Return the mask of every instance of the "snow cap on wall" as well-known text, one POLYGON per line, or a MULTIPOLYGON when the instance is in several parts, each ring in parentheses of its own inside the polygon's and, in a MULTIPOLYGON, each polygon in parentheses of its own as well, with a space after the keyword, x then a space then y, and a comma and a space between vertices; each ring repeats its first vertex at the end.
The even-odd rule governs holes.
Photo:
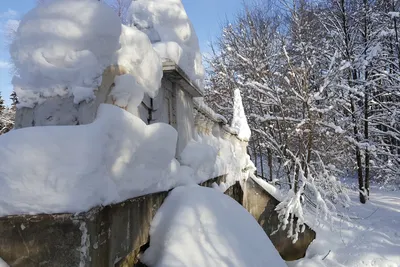
POLYGON ((104 3, 91 0, 72 0, 68 1, 56 0, 44 5, 40 5, 29 12, 22 20, 10 49, 11 57, 18 74, 13 79, 14 89, 17 93, 21 107, 32 107, 37 103, 43 102, 46 97, 73 95, 75 104, 94 97, 93 89, 98 87, 104 68, 109 65, 115 52, 119 47, 119 39, 121 32, 121 23, 114 11, 104 3))
POLYGON ((167 58, 172 60, 183 69, 192 81, 202 90, 203 88, 204 70, 197 36, 184 8, 181 0, 134 0, 131 5, 129 10, 133 25, 137 27, 148 35, 153 44, 154 48, 162 58, 167 58))
POLYGON ((244 109, 241 96, 240 89, 235 89, 234 94, 234 101, 233 116, 232 120, 231 127, 237 130, 238 134, 238 137, 243 140, 249 140, 251 136, 251 131, 249 126, 247 120, 244 109))
POLYGON ((132 87, 145 92, 151 97, 156 97, 158 90, 161 86, 161 80, 163 75, 162 62, 160 58, 153 48, 151 43, 146 34, 134 27, 129 27, 122 25, 122 31, 120 39, 121 48, 116 53, 115 63, 121 66, 125 67, 126 71, 133 76, 136 83, 130 85, 132 87))

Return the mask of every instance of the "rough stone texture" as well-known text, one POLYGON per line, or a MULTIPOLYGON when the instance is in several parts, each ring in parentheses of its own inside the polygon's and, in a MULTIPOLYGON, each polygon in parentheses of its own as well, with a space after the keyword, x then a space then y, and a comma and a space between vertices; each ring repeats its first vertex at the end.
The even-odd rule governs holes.
POLYGON ((275 207, 280 203, 255 182, 250 178, 244 183, 243 188, 244 193, 243 198, 243 206, 252 214, 262 227, 269 237, 283 259, 287 261, 293 261, 304 257, 307 249, 310 244, 316 237, 316 233, 307 226, 305 231, 299 235, 299 239, 294 245, 291 239, 287 238, 287 232, 280 229, 276 234, 271 234, 277 230, 279 222, 278 215, 275 210, 275 207))

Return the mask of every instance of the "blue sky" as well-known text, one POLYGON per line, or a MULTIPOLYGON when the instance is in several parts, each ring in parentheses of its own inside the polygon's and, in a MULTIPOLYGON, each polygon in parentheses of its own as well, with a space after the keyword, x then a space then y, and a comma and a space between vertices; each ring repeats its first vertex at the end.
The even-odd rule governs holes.
MULTIPOLYGON (((221 26, 225 20, 225 18, 231 18, 240 8, 242 0, 182 0, 188 14, 193 23, 199 38, 200 46, 203 52, 209 51, 209 42, 215 38, 220 31, 221 26)), ((4 35, 4 28, 8 21, 20 19, 25 13, 34 7, 36 0, 1 0, 0 3, 0 92, 7 104, 10 104, 9 96, 12 90, 10 70, 7 62, 9 62, 9 54, 8 49, 4 35)))

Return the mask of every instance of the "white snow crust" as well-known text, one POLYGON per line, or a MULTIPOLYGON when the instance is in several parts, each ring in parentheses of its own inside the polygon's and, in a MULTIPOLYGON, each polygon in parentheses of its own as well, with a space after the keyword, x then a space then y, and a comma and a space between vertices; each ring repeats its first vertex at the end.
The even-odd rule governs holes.
POLYGON ((234 99, 233 116, 231 124, 232 129, 233 128, 237 130, 238 136, 240 139, 248 141, 250 139, 251 135, 251 131, 249 126, 247 120, 244 109, 241 96, 240 89, 235 89, 234 94, 234 99))
POLYGON ((139 30, 134 26, 130 27, 122 25, 122 31, 120 41, 121 48, 116 53, 116 57, 112 62, 124 67, 134 78, 137 84, 133 90, 133 92, 138 85, 142 88, 138 91, 143 91, 153 98, 157 95, 158 90, 161 86, 161 79, 163 75, 162 62, 156 51, 152 48, 152 44, 146 34, 139 30))
POLYGON ((177 138, 177 132, 172 126, 161 123, 147 125, 139 118, 115 106, 104 104, 100 106, 96 120, 92 124, 77 126, 63 126, 35 127, 19 129, 1 136, 0 143, 0 216, 15 214, 25 214, 75 212, 85 211, 95 206, 119 202, 130 198, 155 192, 168 190, 178 183, 187 183, 177 180, 186 178, 185 169, 181 171, 179 164, 175 159, 175 153, 177 138))
POLYGON ((131 17, 134 25, 147 34, 161 58, 173 60, 176 64, 180 66, 194 83, 198 86, 200 90, 203 90, 204 70, 202 63, 202 57, 199 46, 198 39, 191 22, 188 17, 181 0, 137 0, 132 2, 129 11, 131 17))
POLYGON ((102 2, 87 0, 56 0, 44 5, 40 5, 26 14, 19 25, 15 38, 10 48, 10 53, 18 74, 13 78, 13 85, 20 102, 19 107, 33 107, 36 103, 41 103, 48 97, 73 95, 75 104, 85 100, 91 100, 94 96, 93 91, 100 83, 103 70, 111 63, 115 52, 119 47, 119 39, 121 32, 121 24, 119 19, 112 9, 102 2))
POLYGON ((1 257, 0 259, 0 267, 10 267, 1 257))
POLYGON ((134 107, 138 107, 142 101, 144 96, 144 92, 145 90, 143 86, 139 84, 133 75, 129 74, 123 74, 125 75, 116 76, 114 82, 115 85, 111 91, 110 94, 112 97, 114 104, 120 107, 124 108, 130 106, 134 107))
POLYGON ((76 104, 82 101, 91 101, 95 96, 94 91, 100 86, 103 70, 110 65, 117 64, 134 77, 130 81, 130 87, 125 87, 123 94, 120 87, 114 90, 115 101, 120 103, 129 101, 123 98, 130 98, 129 91, 134 94, 145 92, 151 97, 155 97, 161 85, 162 72, 162 61, 154 49, 147 35, 133 26, 129 27, 122 25, 119 18, 111 8, 103 3, 91 0, 54 0, 47 4, 40 5, 29 12, 23 19, 17 32, 15 39, 10 48, 10 52, 18 73, 13 80, 14 89, 17 93, 19 100, 18 107, 33 107, 44 102, 46 98, 56 96, 73 96, 76 104))
POLYGON ((242 144, 239 140, 227 140, 213 135, 199 134, 195 140, 190 141, 180 155, 180 163, 193 169, 195 176, 195 180, 198 184, 209 179, 221 176, 226 175, 226 182, 228 187, 239 181, 245 180, 249 177, 250 173, 255 171, 255 167, 242 144))
POLYGON ((265 233, 254 218, 239 204, 231 198, 214 189, 202 187, 194 186, 178 187, 172 191, 156 214, 151 224, 150 238, 150 246, 141 257, 141 261, 152 267, 167 267, 171 266, 194 267, 229 267, 257 266, 274 267, 282 267, 286 265, 265 233))
POLYGON ((262 179, 258 177, 253 174, 251 174, 250 177, 267 192, 277 200, 281 202, 283 201, 285 197, 282 194, 280 190, 273 185, 262 179))

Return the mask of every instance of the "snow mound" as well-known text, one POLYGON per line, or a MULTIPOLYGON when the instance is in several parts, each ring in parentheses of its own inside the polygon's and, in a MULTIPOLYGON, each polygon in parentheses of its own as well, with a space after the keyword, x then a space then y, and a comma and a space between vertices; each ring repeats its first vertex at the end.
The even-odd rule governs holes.
POLYGON ((154 45, 155 50, 159 53, 160 57, 166 59, 170 59, 180 66, 194 83, 202 90, 203 88, 204 70, 197 36, 182 4, 181 0, 137 0, 132 2, 129 10, 134 25, 147 34, 154 45))
POLYGON ((226 175, 226 182, 228 187, 235 184, 238 181, 244 180, 249 177, 250 173, 254 172, 255 168, 242 144, 239 140, 227 140, 213 135, 199 134, 195 140, 190 141, 180 155, 180 163, 193 169, 194 171, 196 182, 199 183, 203 182, 209 179, 226 175))
POLYGON ((123 25, 120 40, 121 48, 116 53, 116 58, 114 62, 121 66, 125 67, 127 72, 131 74, 135 79, 137 84, 141 87, 139 91, 143 91, 153 98, 157 95, 158 90, 161 86, 161 80, 163 75, 162 62, 156 51, 152 47, 152 45, 147 35, 142 32, 135 27, 128 27, 123 25))
POLYGON ((180 164, 175 159, 177 136, 176 130, 170 125, 159 123, 147 125, 139 118, 115 106, 103 104, 99 109, 96 120, 92 124, 76 126, 62 126, 34 127, 15 130, 0 137, 0 207, 0 217, 15 214, 26 214, 76 212, 85 211, 95 206, 119 202, 134 197, 151 193, 168 190, 178 184, 191 183, 190 170, 180 168, 180 164))
POLYGON ((114 11, 104 3, 90 0, 55 0, 46 5, 40 5, 29 12, 20 23, 14 40, 10 47, 10 53, 18 74, 13 80, 14 89, 17 93, 20 102, 19 107, 32 107, 36 104, 43 102, 46 97, 73 95, 75 104, 85 100, 89 100, 94 97, 93 91, 100 83, 103 70, 110 64, 115 53, 119 47, 119 39, 121 32, 121 23, 114 11))
POLYGON ((249 126, 247 120, 244 109, 240 92, 240 89, 235 89, 234 94, 234 99, 233 116, 231 126, 233 128, 236 130, 240 139, 248 141, 250 139, 251 135, 251 131, 249 126))
POLYGON ((151 237, 150 246, 141 257, 141 261, 149 266, 156 267, 160 266, 211 267, 236 267, 250 266, 281 267, 286 266, 266 234, 256 221, 243 207, 230 197, 223 194, 214 189, 196 186, 174 188, 152 220, 150 233, 151 237))
POLYGON ((116 76, 114 82, 115 85, 111 91, 110 94, 113 100, 114 104, 120 107, 124 108, 130 106, 134 107, 138 107, 143 100, 144 94, 145 89, 139 84, 133 75, 129 74, 125 74, 120 76, 116 76))

